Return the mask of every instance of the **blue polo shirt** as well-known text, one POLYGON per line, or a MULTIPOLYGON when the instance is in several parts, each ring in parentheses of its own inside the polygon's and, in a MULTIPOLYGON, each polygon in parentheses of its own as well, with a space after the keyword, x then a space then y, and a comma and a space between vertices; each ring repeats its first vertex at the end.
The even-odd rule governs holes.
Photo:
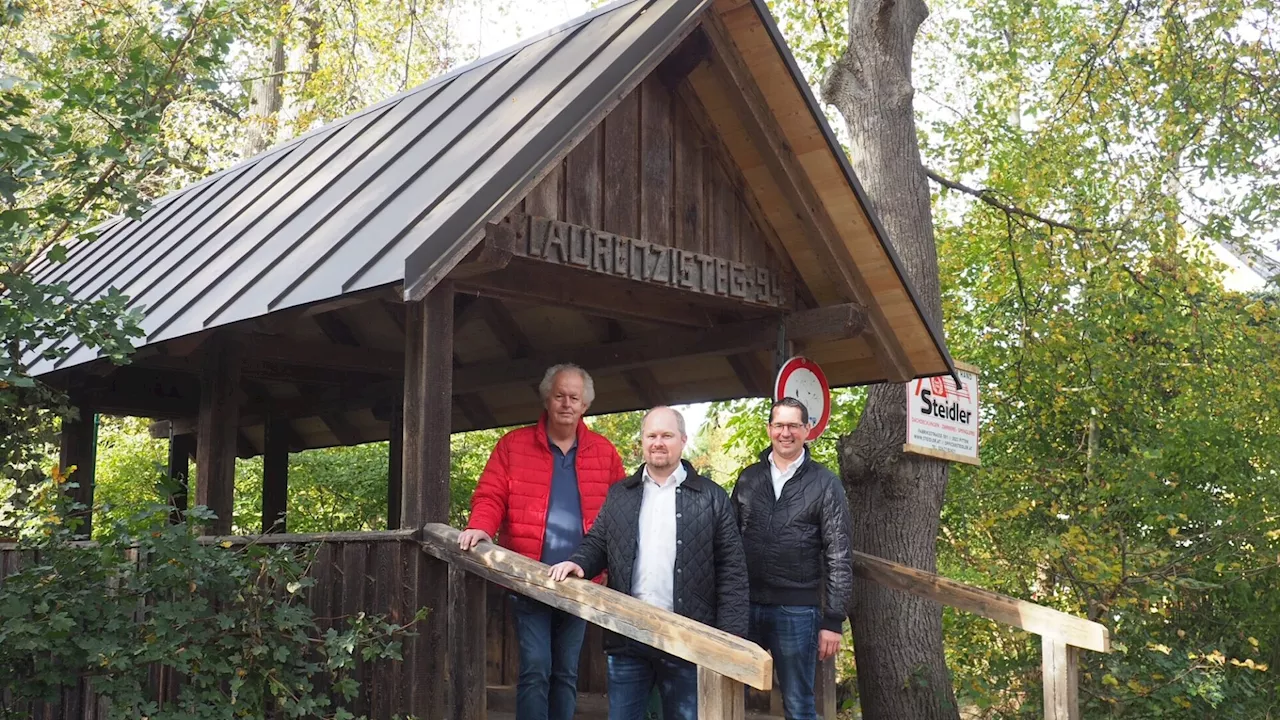
POLYGON ((553 459, 553 469, 542 552, 542 562, 551 565, 568 559, 577 549, 583 538, 583 521, 576 469, 577 443, 566 453, 548 439, 549 446, 553 459))

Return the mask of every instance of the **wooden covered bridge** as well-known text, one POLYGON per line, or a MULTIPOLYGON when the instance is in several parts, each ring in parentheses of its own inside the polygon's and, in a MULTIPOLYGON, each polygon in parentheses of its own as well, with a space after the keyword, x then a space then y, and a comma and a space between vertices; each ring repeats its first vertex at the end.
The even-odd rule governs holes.
MULTIPOLYGON (((387 531, 272 538, 320 545, 311 603, 323 617, 369 610, 403 616, 426 604, 435 610, 403 661, 365 672, 361 708, 377 717, 480 718, 516 675, 501 586, 550 603, 699 664, 702 717, 742 717, 742 686, 771 687, 770 660, 754 645, 586 583, 549 584, 536 564, 491 546, 461 554, 449 527, 449 433, 532 422, 541 410, 535 383, 549 364, 576 361, 596 377, 595 413, 768 394, 778 355, 799 351, 820 363, 834 386, 896 381, 955 372, 940 333, 923 315, 891 247, 763 0, 623 0, 278 147, 160 200, 139 219, 118 219, 69 249, 67 262, 38 261, 31 270, 42 282, 66 281, 84 299, 117 287, 145 312, 145 338, 129 366, 116 367, 71 337, 60 360, 34 363, 34 373, 69 392, 82 415, 62 428, 62 465, 77 465, 80 501, 93 505, 94 413, 155 417, 170 440, 170 473, 184 481, 193 458, 192 501, 218 513, 209 534, 230 534, 235 457, 264 456, 263 529, 283 533, 287 526, 289 452, 390 439, 387 531)), ((864 555, 858 562, 860 577, 1021 626, 1044 636, 1048 716, 1073 717, 1075 648, 1108 649, 1103 627, 864 555)), ((580 684, 587 693, 605 692, 597 630, 585 648, 580 684)), ((69 696, 52 716, 94 717, 94 703, 69 696)), ((827 717, 835 713, 829 665, 821 682, 827 717)), ((12 570, 18 557, 7 550, 0 570, 12 570)))

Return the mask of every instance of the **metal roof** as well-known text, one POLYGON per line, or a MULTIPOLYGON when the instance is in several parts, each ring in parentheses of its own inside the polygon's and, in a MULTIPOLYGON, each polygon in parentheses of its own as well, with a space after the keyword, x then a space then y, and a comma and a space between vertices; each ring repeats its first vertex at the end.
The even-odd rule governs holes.
MULTIPOLYGON (((417 250, 443 262, 466 238, 465 229, 482 222, 503 196, 534 175, 621 86, 626 85, 665 41, 692 24, 710 0, 622 0, 551 31, 435 79, 419 87, 277 147, 157 201, 139 220, 117 218, 96 228, 97 239, 72 242, 65 263, 39 259, 30 270, 40 283, 68 282, 74 298, 90 299, 114 287, 130 298, 130 306, 145 309, 143 344, 152 344, 210 328, 405 280, 405 260, 417 250)), ((32 364, 36 376, 94 360, 98 353, 74 338, 64 338, 65 358, 32 364)))

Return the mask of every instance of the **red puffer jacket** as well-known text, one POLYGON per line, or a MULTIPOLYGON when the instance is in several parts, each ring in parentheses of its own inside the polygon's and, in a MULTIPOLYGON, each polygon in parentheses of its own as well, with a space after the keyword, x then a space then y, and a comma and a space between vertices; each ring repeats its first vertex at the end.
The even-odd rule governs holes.
MULTIPOLYGON (((537 425, 516 429, 503 436, 494 448, 473 494, 468 529, 478 529, 498 538, 501 545, 535 560, 541 559, 551 484, 553 458, 549 445, 545 412, 537 425)), ((619 454, 611 442, 579 421, 576 459, 575 463, 584 524, 584 534, 590 530, 612 484, 625 477, 619 454)))

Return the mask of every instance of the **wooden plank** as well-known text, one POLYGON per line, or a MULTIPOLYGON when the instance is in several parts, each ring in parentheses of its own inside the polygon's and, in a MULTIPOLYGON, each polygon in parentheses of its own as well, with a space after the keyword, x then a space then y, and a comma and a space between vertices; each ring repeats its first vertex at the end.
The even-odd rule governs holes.
POLYGON ((413 541, 417 538, 418 531, 414 529, 399 529, 383 531, 345 531, 339 532, 278 534, 267 536, 210 536, 202 537, 197 541, 203 544, 219 544, 226 542, 234 546, 249 545, 312 544, 358 542, 367 544, 376 543, 393 543, 413 541))
POLYGON ((505 630, 505 609, 503 599, 503 590, 498 586, 487 582, 486 587, 486 685, 504 685, 503 672, 503 642, 505 630))
POLYGON ((1080 720, 1078 680, 1079 665, 1077 648, 1046 636, 1042 638, 1042 670, 1044 689, 1044 715, 1047 720, 1080 720))
POLYGON ((774 375, 762 364, 754 353, 727 354, 726 359, 749 396, 764 397, 771 396, 775 382, 774 375))
POLYGON ((815 701, 818 716, 827 720, 833 720, 837 717, 838 701, 838 689, 835 658, 832 657, 818 664, 815 680, 815 701))
POLYGON ((708 194, 711 199, 710 226, 711 254, 736 261, 740 259, 737 222, 738 218, 736 195, 728 176, 721 164, 710 158, 711 153, 707 151, 707 157, 704 162, 709 170, 708 178, 709 182, 708 194))
POLYGON ((860 552, 854 551, 854 573, 860 577, 887 587, 913 594, 1035 633, 1057 642, 1100 652, 1110 652, 1110 640, 1108 627, 1049 608, 968 585, 931 573, 860 552))
POLYGON ((503 592, 502 606, 505 620, 503 645, 504 649, 503 664, 503 684, 512 685, 518 683, 519 675, 519 648, 517 624, 510 595, 506 588, 502 588, 503 592))
POLYGON ((641 206, 641 225, 639 237, 650 242, 669 243, 672 237, 673 200, 672 195, 673 139, 671 95, 656 77, 652 75, 641 84, 640 160, 641 166, 640 200, 641 206))
POLYGON ((745 716, 745 697, 743 683, 714 671, 701 665, 698 669, 698 719, 703 720, 743 720, 745 716))
MULTIPOLYGON (((448 584, 449 564, 421 553, 423 564, 417 578, 419 583, 418 593, 419 603, 431 609, 425 623, 418 628, 422 642, 418 647, 418 674, 413 681, 429 686, 419 698, 419 704, 415 711, 420 717, 445 717, 452 704, 452 676, 454 669, 454 659, 440 652, 440 648, 448 648, 449 624, 448 597, 448 584)), ((480 646, 473 646, 470 652, 474 655, 480 646)))
POLYGON ((447 280, 437 284, 424 300, 409 305, 405 360, 403 495, 401 527, 415 527, 430 521, 447 521, 449 508, 450 436, 453 383, 452 349, 453 343, 453 285, 447 280))
POLYGON ((423 527, 423 550, 428 554, 476 575, 601 626, 605 628, 754 687, 769 688, 772 682, 772 660, 762 648, 746 640, 585 580, 574 579, 558 583, 551 580, 544 565, 487 541, 469 552, 458 549, 458 530, 442 524, 430 523, 423 527))
POLYGON ((403 447, 404 433, 403 410, 403 389, 394 403, 389 426, 389 434, 388 451, 389 455, 387 503, 387 530, 400 529, 402 507, 403 479, 403 447))
POLYGON ((87 538, 92 535, 93 510, 96 464, 96 435, 97 419, 92 408, 79 404, 75 418, 63 417, 60 438, 59 468, 64 474, 69 473, 69 482, 77 485, 68 489, 69 500, 83 507, 71 511, 69 519, 80 522, 74 536, 87 538))
POLYGON ((276 417, 267 421, 264 431, 263 478, 262 499, 262 533, 287 533, 287 525, 289 452, 288 439, 288 420, 276 417))
POLYGON ((190 477, 189 472, 189 460, 196 452, 196 439, 194 434, 170 434, 169 438, 167 474, 172 488, 172 495, 167 499, 171 506, 170 521, 175 524, 181 522, 187 510, 190 477))
POLYGON ((566 204, 565 219, 572 223, 599 226, 602 218, 603 198, 603 159, 602 148, 604 129, 598 125, 590 134, 570 152, 566 159, 565 184, 566 204))
MULTIPOLYGON (((640 231, 639 212, 638 162, 640 133, 639 88, 625 96, 604 121, 604 147, 603 210, 602 229, 634 237, 640 231)), ((537 214, 531 209, 527 209, 528 214, 537 214)))
MULTIPOLYGON (((398 554, 403 544, 367 545, 370 555, 370 574, 369 581, 372 585, 372 602, 367 611, 384 615, 392 623, 403 623, 399 610, 395 605, 394 587, 399 584, 398 554)), ((371 670, 370 704, 371 716, 379 720, 389 719, 398 708, 396 701, 400 683, 398 662, 391 660, 378 660, 372 664, 371 670)))
POLYGON ((449 604, 449 618, 448 651, 453 679, 452 698, 452 717, 456 720, 483 720, 486 715, 486 674, 485 656, 478 651, 485 646, 486 582, 479 577, 468 573, 458 566, 450 565, 448 570, 449 604))
POLYGON ((705 224, 703 158, 704 153, 702 136, 683 103, 677 101, 675 105, 674 124, 674 198, 675 212, 673 232, 674 244, 678 247, 696 252, 708 253, 710 249, 706 245, 705 224))
POLYGON ((218 517, 204 529, 210 534, 219 535, 229 534, 232 524, 238 404, 240 377, 240 347, 236 339, 224 333, 217 333, 205 344, 201 383, 201 393, 197 435, 197 463, 196 504, 208 507, 218 517))
MULTIPOLYGON (((366 593, 368 582, 367 564, 370 545, 359 542, 352 542, 341 545, 342 580, 341 611, 344 626, 348 626, 358 614, 367 610, 366 593)), ((356 665, 349 676, 359 684, 360 691, 354 699, 347 702, 347 708, 357 716, 366 715, 369 711, 369 693, 370 669, 367 663, 361 660, 356 665)))
POLYGON ((562 218, 564 214, 561 212, 562 204, 564 178, 563 163, 556 163, 553 168, 525 198, 525 202, 529 212, 549 217, 562 218))

